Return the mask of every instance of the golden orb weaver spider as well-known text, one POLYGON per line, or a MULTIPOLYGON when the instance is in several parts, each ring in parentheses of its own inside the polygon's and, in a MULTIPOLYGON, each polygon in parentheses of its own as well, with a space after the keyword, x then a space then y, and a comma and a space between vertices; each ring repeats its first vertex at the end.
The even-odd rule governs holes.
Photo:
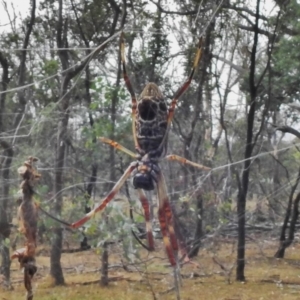
POLYGON ((135 149, 136 153, 133 152, 116 142, 104 137, 99 138, 101 141, 113 147, 126 153, 135 159, 129 166, 119 180, 108 194, 99 205, 81 219, 70 226, 76 228, 81 226, 86 222, 96 213, 104 209, 107 205, 115 196, 128 178, 133 174, 133 185, 137 192, 143 208, 146 224, 148 247, 150 250, 154 250, 154 240, 151 226, 150 211, 149 204, 146 196, 144 190, 157 190, 158 202, 158 218, 164 243, 169 261, 172 266, 176 266, 176 255, 178 248, 178 244, 174 229, 172 212, 167 192, 165 180, 159 164, 162 159, 173 160, 205 170, 211 169, 176 155, 170 155, 166 156, 167 146, 167 140, 176 105, 179 98, 188 88, 201 58, 202 46, 202 39, 200 39, 193 66, 190 75, 174 96, 168 109, 168 107, 163 95, 158 87, 155 83, 148 83, 137 100, 126 70, 124 34, 122 32, 120 40, 121 59, 125 84, 131 96, 132 110, 132 130, 135 149))

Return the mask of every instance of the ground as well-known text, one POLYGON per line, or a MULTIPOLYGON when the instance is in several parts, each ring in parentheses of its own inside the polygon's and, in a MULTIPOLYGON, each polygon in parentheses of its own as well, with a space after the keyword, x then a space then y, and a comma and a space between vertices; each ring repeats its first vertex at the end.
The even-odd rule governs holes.
MULTIPOLYGON (((248 243, 246 251, 247 261, 245 272, 246 282, 235 282, 235 242, 227 239, 222 239, 201 250, 197 258, 193 259, 193 263, 185 264, 181 269, 182 278, 181 299, 186 300, 198 299, 217 300, 227 300, 300 299, 300 244, 295 244, 287 250, 286 259, 274 259, 273 256, 277 248, 277 241, 260 239, 261 241, 248 243)), ((149 254, 141 250, 141 258, 133 264, 129 264, 123 257, 122 250, 115 246, 110 249, 110 268, 109 272, 110 282, 108 287, 103 287, 99 285, 100 274, 99 269, 101 261, 99 253, 94 250, 70 254, 62 254, 62 264, 66 282, 66 286, 53 287, 49 275, 49 258, 47 249, 41 248, 37 259, 38 271, 34 280, 34 299, 45 300, 97 300, 129 300, 176 299, 175 292, 171 289, 173 285, 172 269, 168 267, 166 257, 162 247, 158 241, 158 250, 149 254)), ((22 280, 22 274, 18 267, 18 263, 15 260, 12 264, 12 277, 13 291, 8 291, 0 287, 0 300, 14 300, 25 299, 25 291, 22 280)))

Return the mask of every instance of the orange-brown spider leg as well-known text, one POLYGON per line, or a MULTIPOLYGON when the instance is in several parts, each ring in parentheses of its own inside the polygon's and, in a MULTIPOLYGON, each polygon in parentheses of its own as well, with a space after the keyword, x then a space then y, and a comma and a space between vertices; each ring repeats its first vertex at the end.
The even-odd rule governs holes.
POLYGON ((71 228, 77 228, 81 226, 94 216, 96 213, 104 209, 107 205, 115 196, 136 167, 137 167, 137 163, 135 162, 134 162, 130 164, 130 165, 126 170, 122 176, 112 189, 99 205, 95 207, 92 211, 87 214, 81 219, 71 224, 71 228))
POLYGON ((134 142, 135 148, 139 154, 141 151, 141 149, 138 143, 136 129, 136 118, 137 102, 135 94, 126 69, 125 50, 124 34, 122 31, 120 38, 120 46, 121 60, 123 71, 123 75, 126 86, 131 96, 132 102, 132 129, 134 142))
POLYGON ((136 159, 138 158, 138 155, 130 150, 126 148, 118 143, 110 139, 103 137, 99 137, 99 140, 121 151, 122 151, 132 157, 136 159))
POLYGON ((168 125, 170 124, 173 118, 175 107, 177 103, 178 100, 187 89, 189 86, 192 80, 197 67, 200 61, 202 52, 202 37, 199 41, 197 52, 195 57, 193 67, 190 74, 188 78, 182 86, 177 92, 174 97, 171 103, 169 108, 168 121, 168 125))
POLYGON ((169 107, 169 111, 167 121, 167 128, 166 133, 159 147, 160 148, 163 146, 166 140, 171 124, 174 115, 175 107, 179 99, 187 89, 189 86, 192 80, 197 67, 200 61, 202 53, 202 38, 200 38, 196 55, 194 60, 193 67, 190 74, 188 78, 175 94, 169 107))
POLYGON ((147 237, 148 245, 150 251, 154 251, 154 241, 152 229, 151 219, 150 214, 150 210, 149 203, 144 191, 141 189, 137 189, 138 195, 144 211, 144 213, 146 224, 147 237))
POLYGON ((206 171, 210 171, 212 169, 210 168, 197 163, 191 161, 177 155, 172 154, 167 156, 164 158, 170 161, 177 161, 183 164, 185 164, 201 169, 206 171))
POLYGON ((169 260, 172 266, 176 266, 176 259, 175 254, 178 250, 178 245, 173 224, 173 219, 172 212, 168 196, 167 197, 166 185, 164 177, 161 171, 158 173, 157 188, 159 205, 158 216, 160 224, 162 236, 163 236, 163 240, 169 260))

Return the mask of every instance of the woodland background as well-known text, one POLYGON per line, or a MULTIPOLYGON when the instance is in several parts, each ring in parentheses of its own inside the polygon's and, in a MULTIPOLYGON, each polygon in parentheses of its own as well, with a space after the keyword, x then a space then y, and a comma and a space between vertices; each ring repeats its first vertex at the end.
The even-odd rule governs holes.
MULTIPOLYGON (((9 282, 10 274, 10 250, 17 234, 15 223, 19 185, 17 169, 30 154, 39 158, 38 170, 43 176, 37 190, 36 200, 45 210, 71 223, 81 217, 110 190, 132 159, 101 143, 96 137, 106 136, 133 150, 130 111, 131 98, 122 80, 119 50, 119 33, 124 30, 128 72, 137 95, 141 92, 146 83, 152 81, 158 84, 169 102, 190 71, 200 35, 205 38, 203 56, 191 86, 178 103, 169 139, 168 151, 212 168, 212 172, 204 172, 172 162, 163 162, 162 167, 167 180, 169 196, 176 210, 176 216, 192 258, 211 240, 226 236, 236 243, 236 280, 245 281, 245 243, 251 239, 274 238, 278 241, 274 256, 283 257, 286 249, 294 240, 298 214, 300 167, 299 131, 300 59, 300 2, 295 0, 235 0, 169 1, 65 0, 29 1, 29 8, 24 18, 4 0, 0 9, 8 14, 10 22, 0 34, 0 191, 0 247, 2 256, 0 272, 9 282)), ((90 221, 82 231, 67 232, 69 242, 74 246, 89 245, 96 249, 106 248, 109 243, 121 241, 125 257, 130 260, 138 255, 139 247, 130 230, 143 231, 143 217, 132 186, 129 182, 100 218, 90 221), (129 201, 134 207, 134 222, 129 218, 129 201)), ((64 284, 64 276, 60 262, 65 240, 65 228, 42 214, 40 221, 41 244, 49 245, 50 273, 56 285, 64 284)), ((153 194, 153 212, 155 225, 155 194, 153 194)))

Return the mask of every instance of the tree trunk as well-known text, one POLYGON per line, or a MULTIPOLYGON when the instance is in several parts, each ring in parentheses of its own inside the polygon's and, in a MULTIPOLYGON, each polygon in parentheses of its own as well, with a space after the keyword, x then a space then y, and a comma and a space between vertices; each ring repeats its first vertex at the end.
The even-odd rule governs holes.
POLYGON ((196 228, 193 243, 193 247, 189 254, 190 257, 194 257, 197 256, 201 245, 201 239, 203 235, 203 200, 201 191, 199 191, 197 192, 196 203, 196 217, 197 215, 196 228))
POLYGON ((254 40, 251 55, 251 60, 249 81, 250 93, 250 107, 249 112, 247 118, 247 134, 244 158, 245 159, 242 176, 241 185, 239 189, 237 200, 238 235, 237 252, 237 257, 236 280, 241 281, 245 281, 244 269, 245 267, 245 220, 246 200, 248 189, 249 178, 251 161, 250 156, 251 158, 253 147, 253 132, 254 122, 256 107, 256 102, 257 88, 255 84, 255 66, 256 52, 258 40, 258 32, 259 10, 260 0, 257 0, 256 15, 256 21, 254 27, 254 40))
MULTIPOLYGON (((9 175, 11 162, 13 155, 13 151, 10 145, 6 142, 1 140, 0 145, 4 149, 3 154, 3 159, 0 164, 3 168, 1 176, 1 184, 0 186, 1 194, 3 198, 0 202, 0 243, 2 251, 1 250, 2 261, 0 269, 0 274, 4 275, 6 281, 9 286, 10 279, 10 265, 9 248, 3 243, 5 239, 9 237, 10 233, 9 218, 8 214, 9 194, 9 175)), ((0 51, 0 61, 2 68, 2 91, 6 92, 9 81, 9 67, 8 62, 4 55, 0 51)), ((5 110, 6 93, 2 93, 0 96, 0 133, 4 133, 5 131, 4 123, 3 119, 5 110)))
POLYGON ((295 200, 294 201, 292 217, 290 224, 288 239, 286 240, 281 241, 279 248, 275 255, 276 258, 283 258, 285 253, 285 249, 289 247, 292 243, 294 239, 295 231, 296 227, 296 223, 299 215, 299 208, 300 194, 299 192, 295 200))
MULTIPOLYGON (((56 161, 55 168, 55 172, 54 193, 56 196, 54 203, 53 213, 57 217, 61 217, 62 203, 63 198, 61 192, 63 188, 63 172, 66 146, 65 141, 65 135, 67 131, 68 127, 68 118, 69 114, 67 109, 62 109, 62 115, 58 130, 57 149, 56 161)), ((56 285, 62 285, 65 283, 61 266, 60 262, 61 256, 63 234, 63 229, 57 223, 57 227, 54 228, 51 248, 50 263, 50 273, 54 280, 56 285)), ((68 96, 63 99, 62 103, 65 108, 68 108, 68 96)), ((60 93, 63 95, 65 93, 60 93)))
MULTIPOLYGON (((118 65, 118 70, 116 82, 114 88, 114 89, 111 100, 111 109, 110 113, 111 121, 111 127, 110 138, 111 140, 115 140, 115 135, 116 119, 118 100, 118 93, 120 85, 121 71, 121 65, 120 56, 119 54, 118 65)), ((115 155, 115 149, 114 147, 110 147, 110 160, 109 158, 110 164, 110 181, 108 186, 108 190, 111 190, 114 185, 116 181, 116 177, 115 166, 116 162, 115 155)))
POLYGON ((4 275, 6 281, 8 286, 10 281, 10 256, 9 247, 5 246, 4 240, 9 238, 10 234, 10 228, 8 211, 9 203, 9 187, 10 189, 9 178, 10 168, 14 152, 12 148, 7 142, 1 141, 1 145, 4 149, 3 155, 5 159, 3 163, 2 180, 2 201, 0 201, 0 245, 2 245, 1 249, 2 261, 0 271, 0 273, 4 275))
POLYGON ((109 281, 108 278, 108 246, 107 242, 104 242, 102 250, 103 250, 102 257, 102 261, 101 276, 101 280, 100 282, 102 286, 107 286, 109 281))
MULTIPOLYGON (((61 79, 62 80, 58 107, 60 118, 58 125, 57 144, 55 163, 54 184, 54 195, 56 195, 54 202, 53 212, 56 217, 60 218, 61 214, 63 197, 61 192, 63 188, 63 172, 66 148, 66 137, 68 128, 69 112, 69 102, 68 85, 71 79, 69 72, 65 72, 61 79)), ((60 261, 61 257, 63 234, 62 228, 58 224, 53 230, 53 234, 51 246, 50 261, 50 273, 54 281, 54 285, 61 285, 65 284, 63 273, 60 261)), ((64 22, 62 13, 63 7, 63 0, 59 0, 57 34, 56 39, 58 48, 63 48, 67 47, 66 33, 67 31, 67 21, 64 22)), ((60 50, 58 53, 63 70, 67 70, 69 66, 68 53, 60 50)))

